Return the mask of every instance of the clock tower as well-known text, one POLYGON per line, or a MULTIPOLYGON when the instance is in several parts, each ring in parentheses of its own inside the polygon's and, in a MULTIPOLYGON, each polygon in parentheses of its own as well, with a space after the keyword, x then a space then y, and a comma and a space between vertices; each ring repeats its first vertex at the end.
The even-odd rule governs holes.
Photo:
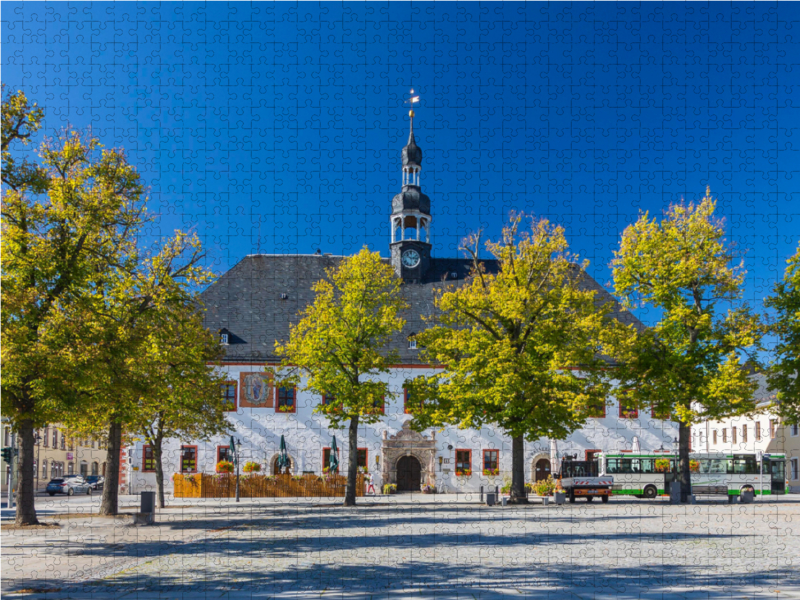
POLYGON ((409 111, 410 122, 410 133, 407 145, 402 149, 402 191, 392 199, 390 256, 392 264, 397 275, 407 282, 421 283, 430 263, 430 226, 431 222, 430 207, 430 198, 420 191, 420 177, 422 152, 415 142, 413 127, 414 110, 409 111))

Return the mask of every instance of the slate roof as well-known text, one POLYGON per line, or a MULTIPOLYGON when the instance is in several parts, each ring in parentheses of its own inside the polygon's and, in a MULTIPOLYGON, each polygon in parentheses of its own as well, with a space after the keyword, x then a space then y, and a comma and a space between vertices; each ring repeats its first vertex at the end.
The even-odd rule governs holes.
MULTIPOLYGON (((303 308, 313 300, 312 284, 324 277, 324 269, 337 266, 345 257, 326 255, 274 255, 258 254, 245 257, 202 293, 202 299, 206 308, 205 325, 213 331, 222 331, 229 334, 229 344, 226 348, 225 362, 262 362, 279 360, 274 351, 275 341, 288 339, 290 323, 296 323, 303 308)), ((406 321, 405 329, 392 340, 391 348, 397 350, 403 364, 420 364, 419 352, 408 348, 408 336, 424 329, 422 315, 431 315, 434 311, 434 289, 450 283, 465 280, 470 270, 471 260, 431 258, 430 267, 423 281, 417 284, 404 284, 402 290, 410 309, 402 316, 406 321)), ((589 276, 585 274, 585 284, 598 291, 598 298, 604 302, 612 300, 611 296, 589 276)), ((635 323, 639 327, 644 327, 633 315, 620 310, 615 316, 625 323, 635 323)), ((497 270, 497 261, 487 260, 485 264, 487 271, 497 270)))

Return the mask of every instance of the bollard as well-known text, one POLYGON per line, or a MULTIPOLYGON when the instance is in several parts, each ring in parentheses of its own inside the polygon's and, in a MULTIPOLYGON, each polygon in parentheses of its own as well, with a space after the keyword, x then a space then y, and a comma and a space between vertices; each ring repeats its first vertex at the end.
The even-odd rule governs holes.
POLYGON ((543 496, 543 505, 547 506, 548 504, 549 506, 549 497, 547 496, 543 496))
POLYGON ((134 515, 134 525, 152 525, 155 521, 155 511, 156 509, 155 492, 150 491, 141 492, 140 501, 140 512, 134 515))
POLYGON ((750 490, 746 490, 741 492, 740 499, 740 503, 744 504, 748 504, 753 503, 754 499, 754 492, 750 490))
POLYGON ((480 487, 480 496, 479 500, 482 505, 484 501, 484 499, 483 494, 484 496, 484 489, 482 484, 480 487))
POLYGON ((680 504, 681 500, 681 485, 679 481, 674 481, 670 483, 670 504, 680 504))
POLYGON ((505 507, 507 506, 508 497, 504 496, 502 498, 502 506, 505 507))
POLYGON ((496 494, 492 492, 487 492, 486 495, 486 505, 489 506, 494 506, 496 503, 496 494))

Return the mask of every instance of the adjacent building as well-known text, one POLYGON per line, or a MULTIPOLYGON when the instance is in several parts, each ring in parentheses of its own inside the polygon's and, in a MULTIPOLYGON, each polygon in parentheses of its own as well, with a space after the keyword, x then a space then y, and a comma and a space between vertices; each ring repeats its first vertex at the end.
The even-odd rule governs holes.
MULTIPOLYGON (((313 300, 312 285, 324 276, 325 269, 336 266, 344 257, 320 253, 307 255, 277 255, 261 254, 246 256, 203 293, 207 327, 218 332, 226 354, 221 368, 227 378, 222 392, 230 408, 230 420, 242 450, 241 461, 259 461, 268 473, 275 473, 281 435, 286 439, 293 474, 320 473, 327 463, 335 435, 343 465, 347 459, 346 431, 333 430, 326 419, 312 410, 326 399, 294 389, 272 388, 263 367, 280 363, 274 351, 276 341, 288 339, 290 323, 296 323, 303 308, 313 300)), ((385 378, 393 392, 378 409, 384 416, 379 423, 359 427, 358 464, 371 472, 377 483, 397 483, 400 490, 417 490, 426 483, 450 491, 473 491, 511 471, 511 440, 495 427, 465 430, 453 427, 419 433, 409 429, 404 380, 433 371, 420 360, 414 337, 424 326, 422 317, 434 314, 434 290, 466 279, 471 266, 467 259, 433 257, 430 239, 433 223, 431 200, 421 189, 422 151, 415 141, 412 111, 409 141, 402 151, 402 189, 391 201, 390 226, 386 263, 393 265, 408 304, 405 330, 391 341, 401 360, 385 378), (483 470, 500 471, 499 477, 484 477, 483 470)), ((630 449, 637 438, 641 450, 670 449, 677 436, 677 424, 615 403, 614 398, 582 429, 554 446, 548 438, 525 443, 525 461, 528 480, 544 479, 550 472, 552 461, 565 453, 589 457, 600 451, 630 449)), ((229 436, 220 436, 208 442, 171 440, 165 444, 165 473, 215 472, 217 462, 230 457, 229 436)), ((155 486, 155 469, 152 450, 139 441, 128 449, 127 476, 132 494, 155 486)), ((613 298, 587 274, 583 282, 609 302, 613 298)), ((638 323, 634 316, 619 309, 615 316, 626 323, 638 323)), ((494 261, 485 261, 486 269, 498 269, 494 261)))
POLYGON ((766 377, 762 374, 756 374, 752 376, 759 384, 755 394, 757 401, 757 410, 753 415, 736 417, 700 423, 692 427, 692 447, 695 452, 713 452, 781 454, 786 456, 786 493, 800 493, 800 429, 797 425, 791 426, 783 424, 778 416, 770 407, 775 401, 775 395, 768 390, 766 377))
MULTIPOLYGON (((105 475, 106 452, 104 443, 89 439, 70 436, 60 424, 53 424, 35 431, 34 463, 35 467, 35 490, 43 490, 50 479, 74 474, 91 475, 105 475)), ((17 439, 9 424, 3 422, 3 447, 17 447, 17 439)), ((2 483, 2 492, 7 491, 10 467, 6 462, 2 461, 3 478, 2 483)))

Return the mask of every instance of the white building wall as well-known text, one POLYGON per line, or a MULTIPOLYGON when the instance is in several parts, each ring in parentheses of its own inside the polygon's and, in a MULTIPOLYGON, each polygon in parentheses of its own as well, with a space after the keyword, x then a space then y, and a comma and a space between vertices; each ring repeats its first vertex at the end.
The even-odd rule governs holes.
MULTIPOLYGON (((272 461, 279 450, 280 438, 283 434, 296 475, 305 471, 322 472, 322 449, 329 446, 335 434, 340 452, 340 473, 349 460, 346 424, 341 430, 330 428, 326 417, 312 413, 321 399, 311 393, 297 392, 297 413, 279 413, 273 408, 240 408, 229 416, 235 437, 241 440, 240 464, 251 460, 262 464, 262 472, 272 474, 272 461)), ((479 430, 460 430, 455 427, 447 427, 435 433, 437 456, 435 463, 437 487, 443 481, 447 491, 477 491, 479 487, 490 483, 482 474, 482 450, 499 449, 501 477, 511 474, 511 440, 494 427, 485 427, 479 430), (464 487, 455 476, 455 449, 472 449, 473 474, 464 487)), ((620 418, 617 403, 613 401, 606 407, 606 418, 591 418, 584 428, 557 442, 559 455, 576 453, 582 458, 586 449, 603 451, 629 449, 637 436, 642 451, 670 449, 677 436, 676 423, 651 418, 649 411, 641 411, 636 419, 620 418)), ((395 368, 386 377, 396 397, 386 399, 385 414, 378 423, 360 426, 358 447, 367 447, 369 469, 379 490, 382 466, 375 463, 375 457, 380 456, 383 432, 393 435, 401 429, 403 422, 413 418, 403 412, 403 382, 408 378, 434 372, 429 368, 406 368, 395 368)), ((209 442, 170 440, 164 442, 164 467, 166 490, 172 490, 172 474, 179 471, 180 448, 182 444, 198 445, 198 472, 214 473, 217 461, 217 446, 228 446, 229 435, 215 437, 209 442)), ((138 441, 130 449, 130 493, 155 489, 155 473, 143 473, 143 442, 138 441)), ((525 444, 526 481, 533 481, 534 460, 550 457, 550 441, 545 438, 525 444)), ((260 369, 254 365, 240 366, 231 365, 224 368, 229 379, 239 383, 241 372, 256 372, 260 369)), ((242 398, 242 391, 237 384, 237 397, 242 398)), ((429 429, 424 435, 432 435, 429 429)))

